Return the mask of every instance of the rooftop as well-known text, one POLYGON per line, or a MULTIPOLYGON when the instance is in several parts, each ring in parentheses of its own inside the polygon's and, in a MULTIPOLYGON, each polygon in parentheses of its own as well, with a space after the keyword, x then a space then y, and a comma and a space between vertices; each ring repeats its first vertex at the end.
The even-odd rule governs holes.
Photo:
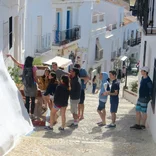
POLYGON ((128 16, 124 17, 124 25, 128 25, 129 24, 137 21, 137 18, 133 16, 128 16))
POLYGON ((114 4, 125 8, 127 10, 131 9, 130 8, 128 3, 123 0, 104 0, 106 1, 114 4))

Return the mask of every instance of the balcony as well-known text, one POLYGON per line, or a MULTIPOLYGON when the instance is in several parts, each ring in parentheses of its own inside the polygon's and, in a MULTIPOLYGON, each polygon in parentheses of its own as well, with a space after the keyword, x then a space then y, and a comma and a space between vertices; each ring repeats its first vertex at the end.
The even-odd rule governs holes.
POLYGON ((79 26, 77 26, 71 29, 68 29, 63 31, 59 31, 57 30, 53 31, 53 41, 52 46, 62 46, 66 44, 70 43, 77 40, 81 38, 81 27, 79 26))
POLYGON ((109 31, 111 31, 117 29, 117 24, 109 24, 111 25, 107 26, 106 30, 109 31))
POLYGON ((129 41, 124 41, 123 45, 123 49, 128 49, 128 45, 129 46, 133 47, 140 44, 141 42, 141 38, 139 37, 140 38, 133 39, 127 40, 129 41))
POLYGON ((36 38, 36 51, 34 52, 39 53, 43 53, 50 50, 51 48, 52 38, 52 34, 51 33, 47 33, 47 34, 40 36, 42 35, 37 35, 36 38))
POLYGON ((156 35, 156 27, 154 27, 154 6, 155 0, 153 0, 153 3, 152 1, 153 4, 150 4, 151 1, 149 0, 137 0, 137 17, 140 23, 143 28, 145 34, 147 35, 154 34, 156 35))

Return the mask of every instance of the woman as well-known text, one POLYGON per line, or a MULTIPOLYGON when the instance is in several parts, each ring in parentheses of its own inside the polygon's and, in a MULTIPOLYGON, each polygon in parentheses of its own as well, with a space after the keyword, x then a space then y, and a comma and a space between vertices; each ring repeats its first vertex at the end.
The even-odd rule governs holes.
POLYGON ((96 90, 97 84, 96 76, 94 76, 92 80, 93 88, 92 87, 92 92, 94 95, 96 90))
POLYGON ((30 102, 31 100, 31 118, 34 118, 35 100, 35 99, 37 92, 37 87, 36 82, 37 84, 37 78, 36 73, 37 69, 34 65, 33 67, 33 59, 34 61, 33 57, 30 56, 26 57, 25 62, 24 64, 19 63, 15 58, 8 54, 7 57, 10 57, 14 62, 14 63, 18 65, 18 67, 22 69, 23 71, 22 79, 24 86, 24 94, 26 98, 26 101, 25 106, 27 110, 27 111, 29 115, 30 102))
POLYGON ((56 74, 53 72, 52 71, 49 75, 49 83, 47 88, 44 94, 44 101, 45 99, 46 103, 48 103, 48 104, 50 111, 53 105, 52 101, 53 103, 53 97, 55 93, 56 88, 58 84, 58 81, 56 79, 56 74))
POLYGON ((51 119, 53 120, 50 120, 50 126, 47 127, 47 130, 53 130, 53 126, 55 123, 55 121, 56 117, 55 119, 56 114, 59 110, 61 111, 62 125, 63 126, 59 127, 59 130, 62 131, 64 130, 66 121, 66 109, 68 105, 69 93, 69 80, 68 76, 64 75, 61 78, 61 82, 56 89, 54 97, 54 105, 51 111, 51 119))

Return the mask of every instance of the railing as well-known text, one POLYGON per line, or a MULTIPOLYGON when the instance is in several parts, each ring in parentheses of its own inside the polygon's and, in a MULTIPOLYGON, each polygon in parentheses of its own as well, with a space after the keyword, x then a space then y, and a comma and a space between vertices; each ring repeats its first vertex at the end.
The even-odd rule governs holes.
POLYGON ((92 23, 94 23, 103 22, 104 20, 104 13, 100 14, 101 13, 97 14, 96 14, 92 16, 92 23))
POLYGON ((139 45, 141 42, 141 38, 135 38, 137 39, 132 39, 128 40, 128 45, 133 47, 134 46, 139 45))
POLYGON ((54 37, 52 45, 55 46, 59 46, 64 45, 77 40, 80 39, 81 35, 81 27, 79 26, 77 26, 71 29, 68 29, 63 31, 59 31, 57 30, 53 31, 54 34, 53 35, 54 37))
POLYGON ((47 51, 51 49, 52 35, 51 33, 48 33, 44 35, 43 36, 39 35, 36 36, 36 53, 42 53, 47 51))
POLYGON ((139 21, 143 28, 146 35, 149 34, 156 34, 156 27, 153 26, 154 16, 154 12, 155 0, 153 0, 153 3, 150 7, 149 4, 149 0, 137 0, 137 17, 139 21), (151 19, 148 18, 150 17, 151 19))
POLYGON ((117 29, 117 24, 109 24, 111 25, 107 26, 106 30, 109 31, 111 31, 117 29))

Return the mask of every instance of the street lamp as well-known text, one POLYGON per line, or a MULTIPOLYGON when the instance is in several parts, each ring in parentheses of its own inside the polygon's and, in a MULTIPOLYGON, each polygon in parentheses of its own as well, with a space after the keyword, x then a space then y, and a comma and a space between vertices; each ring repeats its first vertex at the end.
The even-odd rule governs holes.
POLYGON ((130 60, 127 58, 125 61, 126 68, 125 66, 126 70, 126 75, 125 80, 125 84, 124 88, 127 89, 128 88, 127 85, 127 73, 128 75, 127 70, 128 66, 129 68, 130 60))

